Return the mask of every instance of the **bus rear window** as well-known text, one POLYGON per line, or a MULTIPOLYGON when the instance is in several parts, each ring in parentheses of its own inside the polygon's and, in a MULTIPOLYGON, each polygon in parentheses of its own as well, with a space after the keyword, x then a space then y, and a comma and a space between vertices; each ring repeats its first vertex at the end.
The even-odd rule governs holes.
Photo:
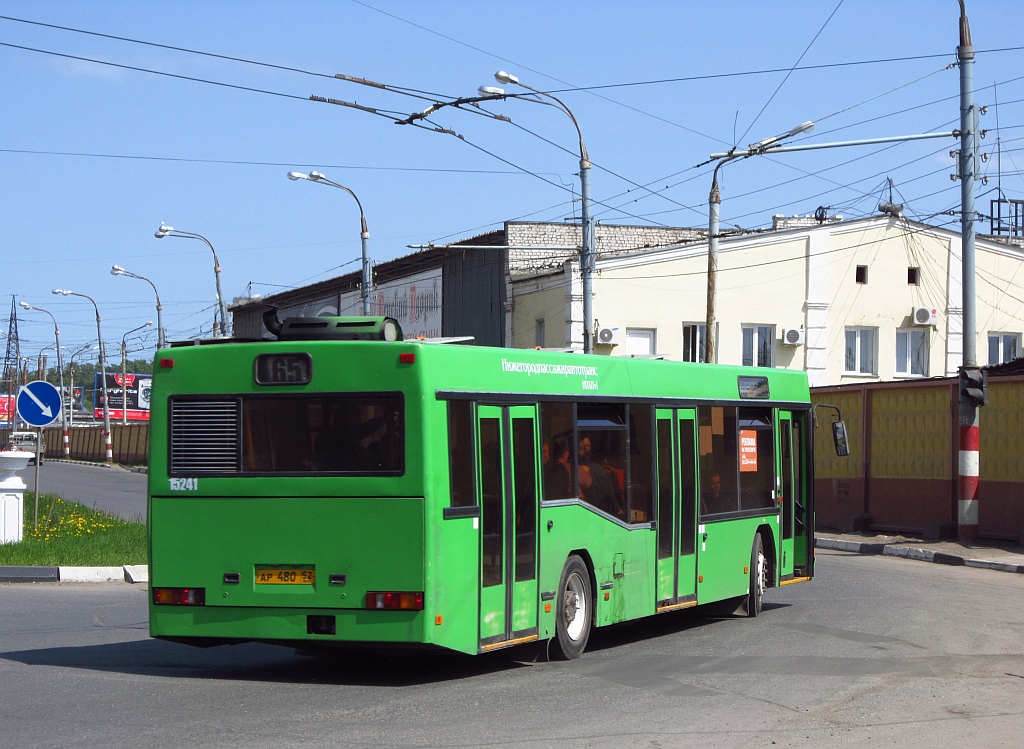
POLYGON ((171 474, 278 474, 309 475, 332 474, 399 475, 404 472, 404 425, 402 397, 399 393, 347 394, 245 395, 216 402, 205 399, 174 398, 171 403, 171 474), (210 405, 216 403, 225 428, 212 431, 209 417, 210 405), (212 455, 221 455, 220 459, 211 460, 212 455))

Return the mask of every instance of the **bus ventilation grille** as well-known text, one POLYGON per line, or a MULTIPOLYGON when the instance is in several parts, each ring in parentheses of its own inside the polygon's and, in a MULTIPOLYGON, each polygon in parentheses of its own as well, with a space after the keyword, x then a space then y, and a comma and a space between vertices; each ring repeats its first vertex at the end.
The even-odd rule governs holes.
POLYGON ((171 400, 170 407, 170 471, 175 474, 234 473, 239 471, 239 404, 237 400, 171 400))

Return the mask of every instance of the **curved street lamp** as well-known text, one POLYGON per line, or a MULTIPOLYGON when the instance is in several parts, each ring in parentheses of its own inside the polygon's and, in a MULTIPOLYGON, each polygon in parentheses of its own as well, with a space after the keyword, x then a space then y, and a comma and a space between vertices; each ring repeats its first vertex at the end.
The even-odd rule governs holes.
MULTIPOLYGON (((591 165, 580 126, 574 115, 565 103, 551 94, 539 90, 522 83, 516 76, 505 71, 498 71, 494 76, 496 81, 504 85, 512 84, 528 90, 540 97, 551 99, 555 104, 538 99, 526 97, 515 97, 527 101, 553 106, 567 115, 576 129, 579 141, 581 193, 581 227, 582 231, 580 260, 583 292, 584 344, 584 353, 593 353, 593 302, 592 283, 595 263, 594 230, 591 214, 590 170, 591 165)), ((504 95, 504 90, 496 87, 481 87, 477 90, 483 95, 499 97, 504 95)))
POLYGON ((73 426, 74 402, 74 382, 75 366, 74 361, 76 356, 99 348, 99 346, 95 346, 88 344, 73 352, 69 358, 69 373, 70 377, 69 392, 69 426, 73 426))
POLYGON ((122 337, 121 351, 122 361, 122 425, 127 425, 127 412, 128 408, 127 387, 127 376, 126 357, 127 351, 126 340, 129 335, 145 328, 152 326, 152 321, 149 321, 143 325, 126 332, 122 337))
POLYGON ((220 313, 220 331, 221 337, 227 337, 227 313, 221 286, 220 274, 221 268, 216 252, 211 242, 200 234, 179 230, 162 223, 154 234, 155 238, 162 238, 167 236, 200 240, 208 246, 213 254, 217 296, 220 313))
POLYGON ((106 376, 105 361, 101 329, 101 318, 97 304, 92 298, 84 294, 62 289, 54 289, 51 293, 66 296, 70 295, 84 298, 92 303, 96 313, 96 318, 99 354, 99 360, 101 372, 101 381, 104 400, 103 414, 104 418, 105 459, 107 463, 113 463, 111 430, 109 412, 109 401, 106 376))
POLYGON ((19 303, 21 307, 27 310, 32 310, 42 312, 50 317, 53 322, 54 328, 59 375, 59 382, 62 401, 62 405, 60 413, 62 432, 62 444, 64 456, 67 460, 70 456, 68 423, 63 404, 63 398, 65 397, 64 382, 64 370, 60 344, 59 339, 59 329, 55 317, 48 311, 34 306, 22 301, 19 303))
POLYGON ((153 288, 156 298, 156 302, 158 337, 158 348, 163 348, 165 345, 165 340, 164 329, 162 325, 162 306, 158 292, 154 283, 149 279, 140 275, 131 272, 116 264, 111 267, 111 275, 128 277, 146 281, 153 288))
POLYGON ((733 160, 761 154, 782 140, 810 131, 814 126, 813 121, 807 121, 782 134, 770 137, 749 146, 746 150, 738 151, 734 148, 724 154, 716 154, 711 157, 718 160, 713 172, 713 178, 709 196, 709 230, 706 316, 704 361, 711 364, 715 361, 715 348, 714 335, 716 311, 716 298, 720 211, 721 197, 718 181, 718 172, 721 167, 733 160))
POLYGON ((308 175, 297 171, 291 171, 286 175, 291 181, 306 180, 338 188, 350 194, 356 202, 360 213, 361 229, 361 254, 362 258, 361 281, 361 289, 362 313, 365 317, 370 315, 369 295, 372 285, 372 280, 368 250, 369 234, 364 212, 361 203, 355 193, 349 188, 331 180, 321 173, 313 170, 308 175))

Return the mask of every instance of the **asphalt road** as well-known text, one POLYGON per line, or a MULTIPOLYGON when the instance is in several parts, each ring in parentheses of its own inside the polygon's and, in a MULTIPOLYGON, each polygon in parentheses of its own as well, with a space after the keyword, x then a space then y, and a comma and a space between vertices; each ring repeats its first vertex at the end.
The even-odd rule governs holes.
MULTIPOLYGON (((39 468, 39 485, 44 494, 53 493, 68 501, 74 501, 89 507, 102 510, 127 520, 146 519, 146 474, 134 472, 119 467, 47 460, 39 468)), ((35 490, 35 466, 30 466, 18 473, 31 492, 35 490)))
POLYGON ((819 573, 813 582, 769 591, 764 613, 758 619, 706 619, 687 611, 595 633, 589 650, 579 661, 525 665, 499 653, 479 658, 443 655, 400 658, 377 655, 310 660, 283 648, 257 644, 203 650, 147 639, 145 588, 126 585, 0 585, 0 745, 30 749, 37 747, 496 747, 515 749, 594 747, 854 747, 1017 746, 1024 729, 1024 576, 890 558, 819 552, 819 573))

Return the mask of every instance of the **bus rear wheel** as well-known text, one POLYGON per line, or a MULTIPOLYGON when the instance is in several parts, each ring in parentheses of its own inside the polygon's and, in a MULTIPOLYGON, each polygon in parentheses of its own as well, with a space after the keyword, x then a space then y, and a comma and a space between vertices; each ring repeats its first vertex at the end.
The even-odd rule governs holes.
POLYGON ((747 617, 757 617, 762 610, 763 598, 767 586, 768 564, 767 559, 764 553, 762 537, 759 533, 755 533, 752 546, 749 574, 749 589, 746 607, 747 617))
POLYGON ((567 660, 579 658, 584 651, 588 641, 593 617, 593 597, 588 569, 580 557, 572 554, 567 560, 561 576, 558 590, 556 618, 556 633, 557 655, 561 658, 567 660))

